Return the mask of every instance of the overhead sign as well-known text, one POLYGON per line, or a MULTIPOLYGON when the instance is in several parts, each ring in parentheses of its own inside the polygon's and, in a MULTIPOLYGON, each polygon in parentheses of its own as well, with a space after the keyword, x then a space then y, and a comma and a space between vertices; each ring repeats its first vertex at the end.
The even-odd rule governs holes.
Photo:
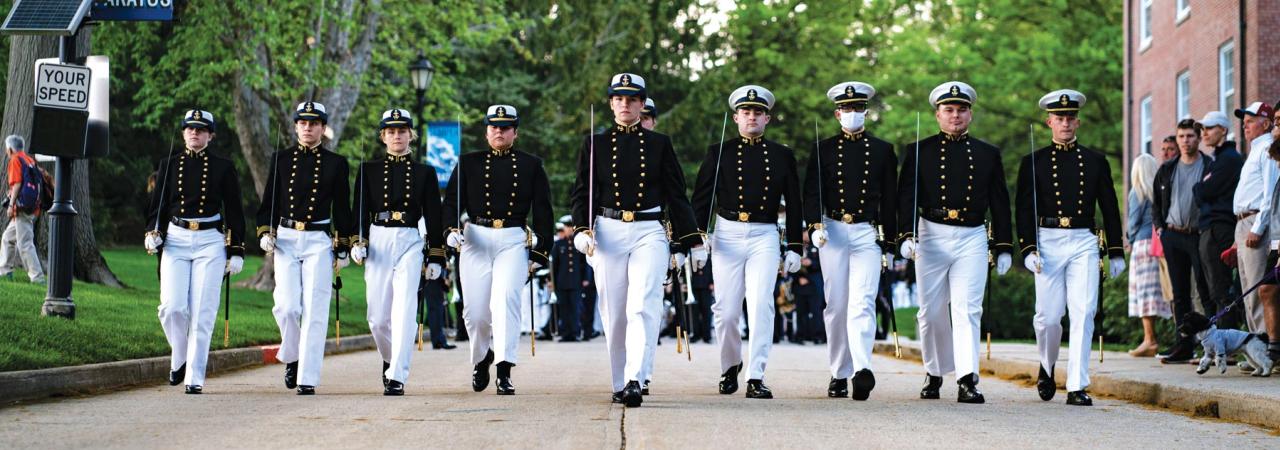
POLYGON ((95 20, 124 21, 171 21, 173 17, 173 0, 94 0, 92 6, 90 17, 95 20))
POLYGON ((425 162, 435 168, 439 184, 442 188, 446 186, 457 162, 461 146, 461 126, 459 122, 451 121, 433 121, 428 123, 427 150, 425 156, 425 162))
POLYGON ((36 69, 35 102, 36 106, 78 110, 87 110, 89 106, 89 95, 92 72, 89 67, 46 63, 37 65, 36 69))

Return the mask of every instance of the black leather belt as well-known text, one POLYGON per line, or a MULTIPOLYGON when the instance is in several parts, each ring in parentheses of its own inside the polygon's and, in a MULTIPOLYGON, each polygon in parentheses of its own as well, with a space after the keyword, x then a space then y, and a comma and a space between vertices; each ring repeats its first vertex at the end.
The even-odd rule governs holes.
POLYGON ((1197 234, 1199 230, 1194 227, 1189 227, 1185 228, 1170 224, 1166 224, 1166 229, 1180 233, 1187 234, 1197 234))
POLYGON ((469 220, 473 224, 496 229, 515 227, 520 228, 524 227, 525 223, 524 219, 501 219, 478 217, 474 217, 469 220))
POLYGON ((923 211, 922 216, 926 219, 938 223, 948 224, 952 223, 964 225, 975 225, 984 222, 984 216, 980 214, 969 213, 963 212, 957 209, 937 208, 931 208, 923 211))
POLYGON ((832 212, 829 212, 825 215, 830 219, 847 224, 853 224, 858 223, 871 222, 872 220, 869 216, 852 214, 836 214, 832 212))
POLYGON ((652 212, 639 212, 623 210, 618 210, 602 207, 599 211, 599 215, 608 218, 618 220, 625 222, 646 221, 660 220, 662 217, 662 211, 652 212))
POLYGON ((776 215, 772 217, 763 213, 757 213, 732 211, 722 208, 718 208, 718 214, 720 217, 738 222, 755 223, 765 223, 774 224, 778 221, 776 215))
POLYGON ((1040 227, 1051 228, 1074 229, 1088 228, 1092 229, 1095 224, 1093 218, 1083 217, 1040 217, 1039 221, 1040 227))
POLYGON ((178 227, 193 231, 213 229, 220 229, 223 223, 222 220, 208 221, 203 222, 186 220, 174 217, 169 221, 178 227))
POLYGON ((416 227, 416 220, 413 224, 408 221, 409 216, 409 212, 393 211, 385 211, 374 214, 372 224, 387 227, 406 227, 411 226, 416 227))
POLYGON ((280 227, 284 228, 293 229, 299 231, 329 231, 330 227, 329 223, 304 222, 286 218, 282 218, 280 221, 280 227))

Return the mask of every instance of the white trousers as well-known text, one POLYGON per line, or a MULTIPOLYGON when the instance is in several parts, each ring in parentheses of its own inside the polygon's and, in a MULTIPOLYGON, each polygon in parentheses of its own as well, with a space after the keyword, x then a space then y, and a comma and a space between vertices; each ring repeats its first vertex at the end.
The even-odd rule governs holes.
POLYGON ((10 274, 17 266, 19 260, 26 269, 30 281, 35 282, 44 278, 44 274, 34 240, 35 236, 33 226, 35 219, 33 215, 20 212, 11 217, 0 241, 0 275, 10 274))
POLYGON ((226 265, 226 253, 223 234, 215 229, 194 231, 169 224, 160 262, 161 294, 158 316, 171 350, 171 371, 187 364, 184 385, 204 386, 207 360, 212 332, 216 321, 220 300, 219 296, 226 265))
POLYGON ((320 231, 299 231, 278 226, 274 254, 275 288, 273 293, 274 305, 272 311, 281 333, 281 344, 276 359, 283 363, 299 362, 298 373, 298 385, 313 386, 319 385, 325 347, 330 304, 333 291, 333 259, 331 239, 327 233, 320 231))
POLYGON ((1038 248, 1042 262, 1041 273, 1035 274, 1036 300, 1034 327, 1042 367, 1050 374, 1057 361, 1061 344, 1062 327, 1061 322, 1064 312, 1070 315, 1069 356, 1066 387, 1068 391, 1080 391, 1089 385, 1088 369, 1098 296, 1099 258, 1096 235, 1087 229, 1064 229, 1040 228, 1038 248))
POLYGON ((521 301, 526 296, 521 291, 527 289, 528 273, 528 251, 525 245, 526 233, 522 228, 494 228, 472 225, 465 228, 466 241, 461 248, 461 269, 459 273, 465 301, 463 311, 466 329, 470 338, 471 364, 478 364, 491 348, 495 352, 494 362, 516 363, 521 325, 521 301))
POLYGON ((595 222, 596 249, 593 256, 588 257, 588 262, 593 266, 598 295, 597 302, 610 359, 612 391, 622 391, 627 381, 643 381, 647 345, 661 313, 664 281, 670 255, 669 244, 664 228, 659 221, 624 222, 597 216, 595 222))
POLYGON ((957 379, 969 374, 977 376, 979 365, 980 326, 983 296, 988 274, 988 248, 985 226, 963 227, 934 223, 920 218, 918 227, 919 243, 916 265, 917 293, 920 307, 917 316, 924 365, 929 375, 940 376, 955 372, 957 379))
POLYGON ((423 262, 423 250, 424 242, 417 228, 403 227, 386 227, 374 225, 370 227, 368 256, 364 263, 367 294, 367 318, 370 330, 383 361, 391 364, 384 375, 389 379, 404 383, 408 377, 415 338, 418 307, 418 291, 423 262))
POLYGON ((876 328, 876 302, 881 271, 881 248, 876 244, 877 233, 869 223, 848 224, 824 218, 823 222, 828 234, 828 241, 819 252, 827 304, 823 314, 827 332, 830 369, 833 377, 839 379, 850 378, 857 371, 871 368, 871 358, 876 328))
POLYGON ((742 362, 742 338, 738 326, 743 310, 743 299, 745 298, 750 333, 746 369, 749 379, 762 380, 771 348, 774 331, 775 310, 773 293, 777 281, 781 256, 781 243, 776 224, 750 223, 719 220, 712 238, 712 273, 717 301, 712 306, 716 336, 720 344, 721 373, 742 362))

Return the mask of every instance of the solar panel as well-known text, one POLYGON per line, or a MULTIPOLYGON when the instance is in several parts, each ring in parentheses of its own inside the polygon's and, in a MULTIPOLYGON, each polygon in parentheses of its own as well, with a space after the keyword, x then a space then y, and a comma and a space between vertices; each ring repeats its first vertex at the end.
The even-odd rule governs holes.
POLYGON ((78 28, 88 11, 93 0, 17 0, 14 4, 0 31, 6 34, 35 34, 68 36, 73 34, 78 28))

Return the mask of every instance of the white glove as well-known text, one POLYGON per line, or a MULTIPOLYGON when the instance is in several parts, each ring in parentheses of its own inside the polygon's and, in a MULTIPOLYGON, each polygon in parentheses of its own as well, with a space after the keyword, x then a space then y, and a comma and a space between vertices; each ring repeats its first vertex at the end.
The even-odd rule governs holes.
POLYGON ((340 270, 350 265, 350 259, 345 257, 343 258, 339 258, 335 259, 335 269, 340 270))
POLYGON ((455 249, 459 249, 466 241, 466 240, 462 233, 456 230, 449 233, 446 240, 446 244, 451 247, 455 249))
POLYGON ((528 262, 529 272, 533 272, 543 267, 541 263, 534 261, 531 260, 528 262))
POLYGON ((902 242, 900 246, 900 255, 905 259, 912 260, 915 256, 916 247, 916 243, 913 239, 909 239, 902 242))
POLYGON ((160 248, 164 241, 162 237, 158 233, 146 234, 144 241, 144 245, 147 251, 153 253, 160 248))
POLYGON ((681 253, 676 253, 672 255, 674 259, 674 269, 681 270, 685 264, 687 258, 685 254, 681 253))
POLYGON ((826 229, 815 229, 810 232, 810 240, 816 247, 821 248, 824 246, 827 241, 828 235, 826 229))
POLYGON ((1006 274, 1010 268, 1012 264, 1012 256, 1008 253, 1002 253, 997 257, 996 266, 997 275, 1002 276, 1006 274))
POLYGON ((575 248, 581 253, 586 254, 594 254, 594 252, 596 245, 594 238, 585 232, 579 232, 575 234, 573 243, 575 248))
POLYGON ((260 248, 266 253, 270 253, 274 252, 276 242, 275 237, 268 233, 269 234, 264 234, 260 241, 260 248))
POLYGON ((426 272, 425 274, 427 279, 432 280, 438 279, 442 273, 442 267, 437 263, 429 263, 426 268, 426 272))
POLYGON ((1125 261, 1123 257, 1110 257, 1110 276, 1113 278, 1117 277, 1125 271, 1126 267, 1125 261))
POLYGON ((793 251, 787 251, 784 261, 783 267, 787 273, 794 273, 801 268, 801 255, 793 251))
POLYGON ((701 270, 706 264, 709 258, 709 248, 705 244, 704 246, 692 248, 690 252, 690 256, 694 270, 701 270))
POLYGON ((227 262, 226 268, 226 272, 230 275, 235 275, 239 273, 243 270, 243 263, 244 265, 243 257, 239 256, 232 256, 227 262))
POLYGON ((1042 265, 1041 259, 1037 253, 1032 253, 1027 255, 1024 259, 1024 266, 1030 271, 1034 273, 1041 273, 1041 269, 1042 265))
POLYGON ((357 265, 362 265, 367 257, 367 247, 364 245, 357 245, 353 246, 350 252, 350 257, 357 265))
POLYGON ((537 248, 538 245, 540 241, 538 235, 535 233, 531 233, 531 247, 536 248, 537 248))

